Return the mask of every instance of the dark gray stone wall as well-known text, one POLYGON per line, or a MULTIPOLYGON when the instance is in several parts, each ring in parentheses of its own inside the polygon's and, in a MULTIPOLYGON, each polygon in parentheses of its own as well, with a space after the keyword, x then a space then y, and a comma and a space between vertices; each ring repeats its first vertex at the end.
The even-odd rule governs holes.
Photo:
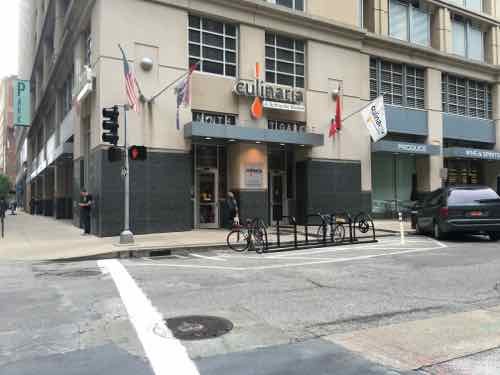
MULTIPOLYGON (((134 234, 139 234, 191 230, 193 226, 193 204, 191 199, 190 190, 193 184, 192 158, 190 154, 153 152, 149 151, 147 161, 136 161, 130 162, 130 228, 134 234)), ((94 202, 91 218, 92 233, 101 236, 111 236, 118 235, 123 230, 124 200, 123 180, 121 176, 122 162, 109 163, 106 150, 95 150, 90 156, 88 189, 93 196, 94 202)), ((75 177, 80 175, 75 171, 75 177)))
POLYGON ((361 190, 361 162, 351 161, 323 160, 311 159, 297 163, 297 219, 303 223, 307 214, 330 213, 341 211, 347 211, 354 215, 362 211, 367 212, 371 212, 371 192, 366 192, 361 190))
POLYGON ((79 159, 75 159, 73 165, 73 189, 72 196, 73 218, 73 224, 78 227, 81 227, 80 212, 78 206, 80 190, 80 164, 81 158, 79 159))
POLYGON ((55 212, 55 218, 58 219, 69 219, 73 218, 72 211, 72 206, 73 202, 72 198, 55 198, 54 202, 55 212))
POLYGON ((268 193, 267 190, 263 191, 251 191, 241 190, 239 191, 234 191, 237 200, 239 205, 240 217, 241 221, 242 220, 257 218, 262 218, 267 224, 269 220, 268 193))

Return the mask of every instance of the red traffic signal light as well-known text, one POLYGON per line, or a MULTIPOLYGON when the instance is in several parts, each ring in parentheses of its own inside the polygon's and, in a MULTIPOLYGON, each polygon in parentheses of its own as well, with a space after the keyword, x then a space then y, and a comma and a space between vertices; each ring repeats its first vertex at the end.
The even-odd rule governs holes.
POLYGON ((132 161, 140 160, 142 161, 147 160, 147 148, 144 146, 138 146, 134 145, 129 147, 129 156, 132 161))

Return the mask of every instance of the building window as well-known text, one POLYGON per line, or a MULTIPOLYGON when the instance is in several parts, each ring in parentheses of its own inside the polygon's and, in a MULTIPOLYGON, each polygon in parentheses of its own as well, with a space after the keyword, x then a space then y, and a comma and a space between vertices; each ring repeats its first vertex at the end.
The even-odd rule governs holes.
POLYGON ((236 77, 237 57, 237 26, 213 20, 202 17, 189 15, 189 59, 190 65, 200 62, 196 69, 204 72, 233 77, 236 77))
POLYGON ((305 47, 303 41, 290 38, 272 33, 266 32, 265 39, 266 61, 265 59, 266 69, 266 82, 302 88, 304 88, 305 80, 305 47))
POLYGON ((306 124, 303 122, 286 121, 274 120, 268 120, 268 129, 275 130, 285 130, 295 132, 305 132, 306 130, 306 124))
POLYGON ((275 4, 287 7, 293 9, 301 11, 304 11, 304 0, 268 0, 269 3, 275 4))
POLYGON ((481 12, 483 11, 483 4, 482 0, 448 0, 448 2, 457 5, 474 11, 481 12))
POLYGON ((426 46, 430 46, 430 18, 429 13, 421 8, 420 1, 390 0, 389 17, 389 33, 391 37, 426 46))
POLYGON ((92 39, 90 29, 89 29, 84 32, 85 47, 84 56, 84 65, 89 66, 90 68, 91 64, 92 42, 92 39))
POLYGON ((72 106, 72 101, 73 79, 73 74, 70 74, 66 80, 63 86, 62 91, 62 118, 64 118, 67 113, 71 110, 72 106))
POLYGON ((207 112, 193 111, 192 113, 193 117, 193 121, 205 123, 209 124, 224 125, 236 125, 237 119, 237 115, 231 114, 217 113, 207 112))
POLYGON ((455 16, 452 22, 453 48, 453 53, 461 56, 480 61, 484 61, 484 34, 480 27, 469 21, 464 20, 461 16, 455 16))
POLYGON ((446 74, 442 75, 442 91, 443 111, 449 113, 472 117, 488 119, 492 119, 492 109, 491 88, 488 83, 467 79, 446 74))
POLYGON ((374 58, 370 58, 370 96, 372 100, 383 94, 385 104, 389 104, 421 109, 425 109, 425 74, 424 69, 408 65, 390 62, 374 58))

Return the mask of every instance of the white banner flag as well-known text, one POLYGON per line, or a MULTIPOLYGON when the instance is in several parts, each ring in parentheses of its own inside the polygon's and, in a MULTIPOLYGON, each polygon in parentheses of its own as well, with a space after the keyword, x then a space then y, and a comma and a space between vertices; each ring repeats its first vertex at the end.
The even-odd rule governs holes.
POLYGON ((387 130, 385 112, 383 96, 380 96, 372 102, 366 107, 361 111, 362 117, 373 141, 376 142, 381 139, 387 135, 387 130))

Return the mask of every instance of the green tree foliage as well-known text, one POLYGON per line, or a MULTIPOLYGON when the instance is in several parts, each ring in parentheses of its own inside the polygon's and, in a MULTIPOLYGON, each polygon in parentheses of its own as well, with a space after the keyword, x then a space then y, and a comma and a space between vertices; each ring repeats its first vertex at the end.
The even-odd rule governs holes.
POLYGON ((0 174, 0 197, 7 197, 11 189, 11 185, 9 180, 7 176, 0 174))

